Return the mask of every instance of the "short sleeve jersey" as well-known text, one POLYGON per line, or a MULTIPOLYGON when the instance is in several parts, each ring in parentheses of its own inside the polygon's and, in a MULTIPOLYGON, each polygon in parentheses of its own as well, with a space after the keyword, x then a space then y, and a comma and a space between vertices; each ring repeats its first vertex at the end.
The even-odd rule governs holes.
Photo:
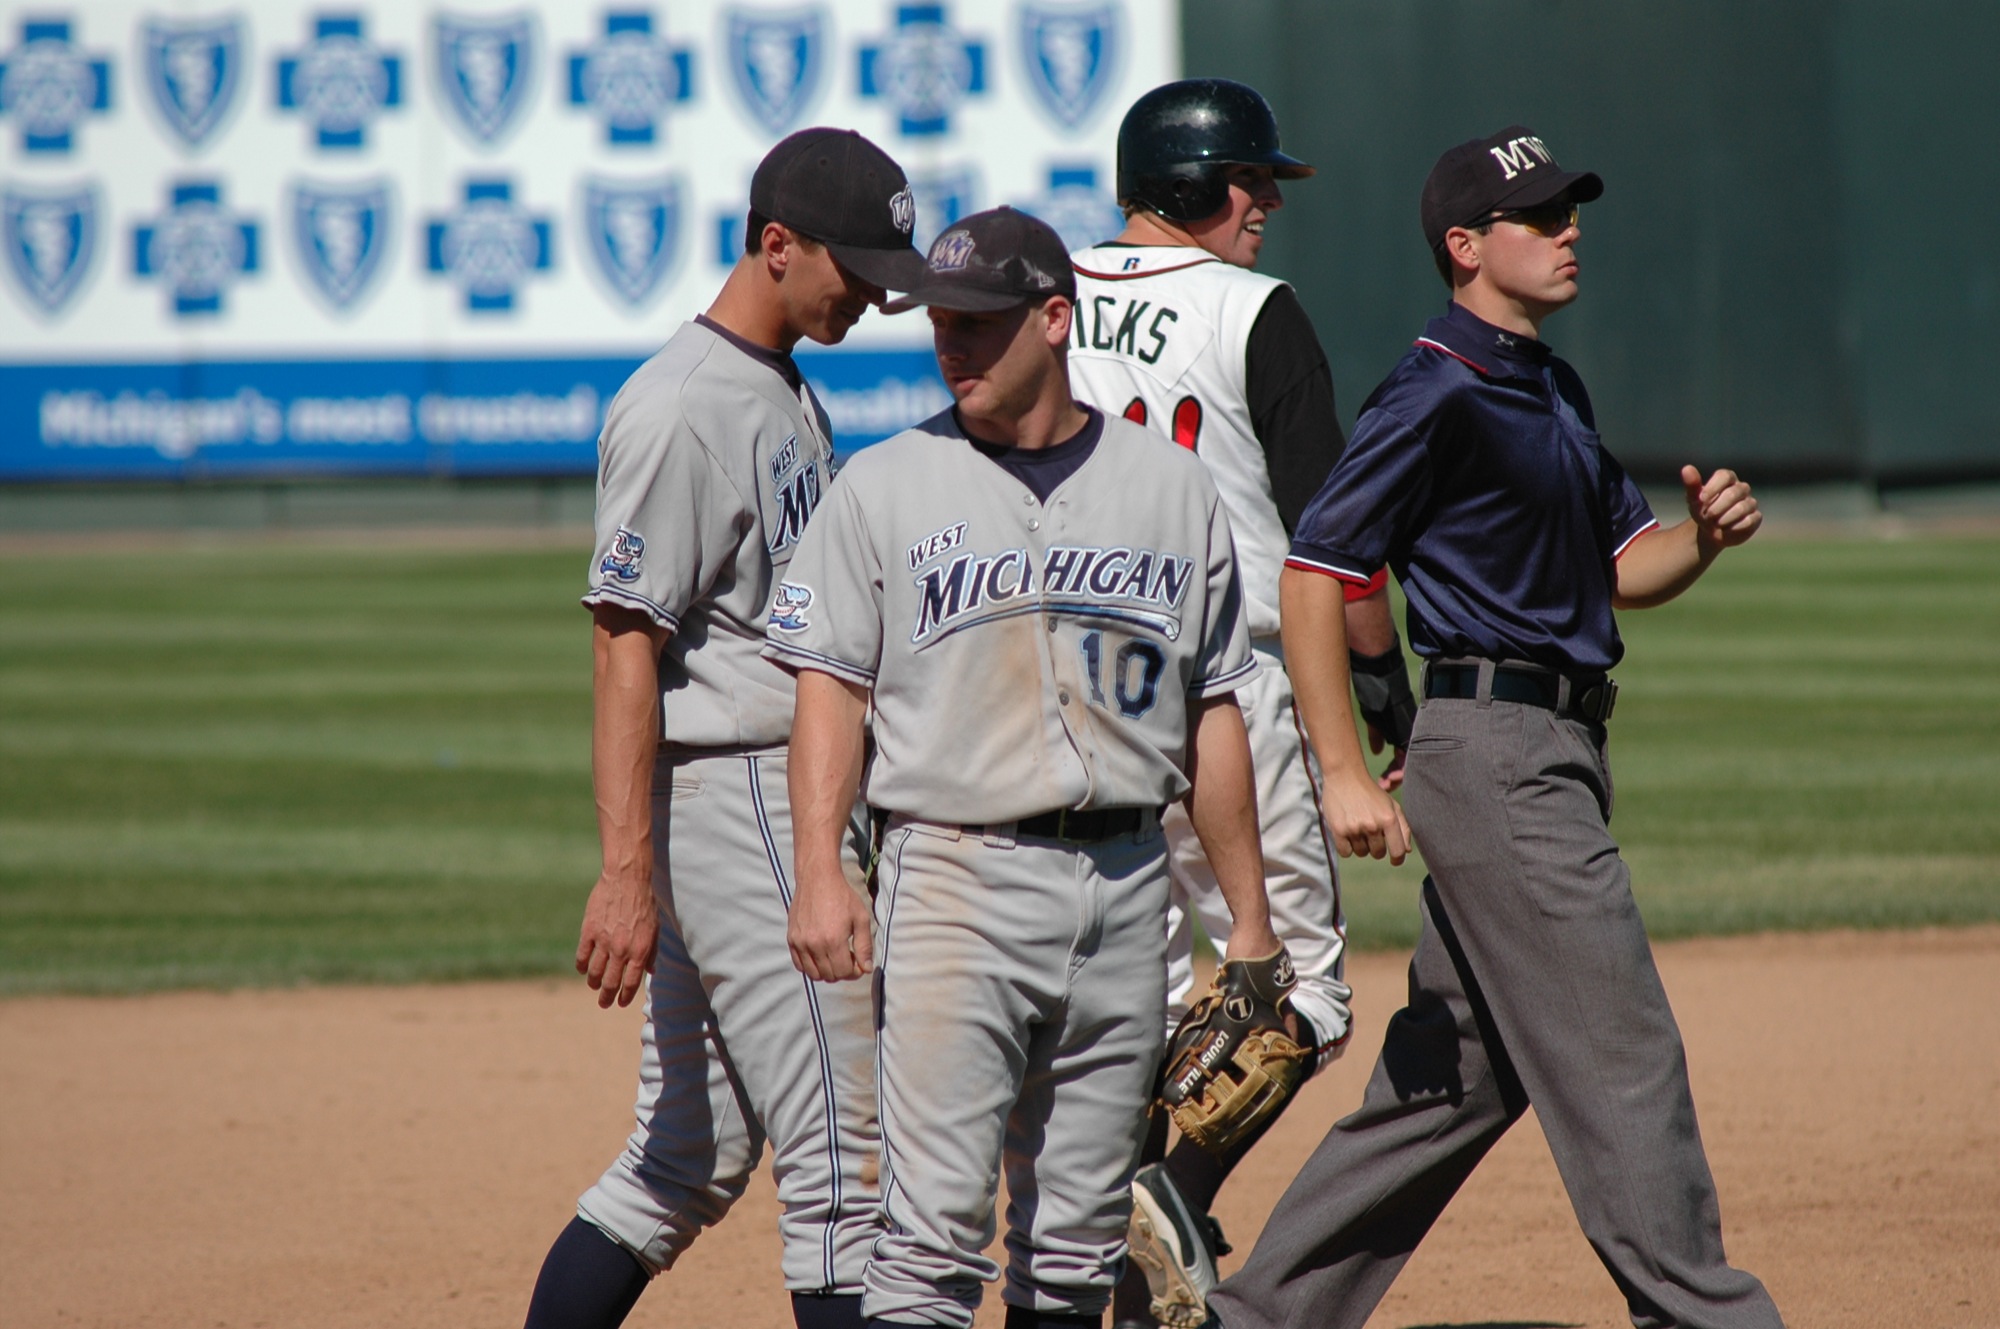
POLYGON ((875 749, 864 792, 871 805, 946 824, 1003 822, 1058 809, 1162 805, 1187 793, 1188 698, 1229 693, 1255 674, 1229 525, 1207 470, 1136 425, 1110 418, 1089 458, 1041 502, 1028 487, 971 445, 949 411, 853 457, 832 487, 777 589, 769 623, 768 654, 790 666, 819 670, 872 688, 875 749))
POLYGON ((1409 642, 1420 656, 1520 660, 1582 675, 1607 671, 1623 656, 1612 607, 1617 555, 1657 523, 1640 491, 1600 441, 1581 378, 1542 343, 1487 324, 1456 303, 1416 343, 1365 403, 1345 451, 1300 522, 1287 564, 1357 582, 1387 560, 1407 594, 1409 642))
POLYGON ((689 322, 629 378, 611 404, 599 444, 595 546, 585 604, 630 607, 672 632, 661 656, 662 742, 687 747, 774 746, 788 741, 796 679, 760 653, 775 574, 788 563, 809 517, 833 478, 828 419, 809 388, 702 323, 689 322))

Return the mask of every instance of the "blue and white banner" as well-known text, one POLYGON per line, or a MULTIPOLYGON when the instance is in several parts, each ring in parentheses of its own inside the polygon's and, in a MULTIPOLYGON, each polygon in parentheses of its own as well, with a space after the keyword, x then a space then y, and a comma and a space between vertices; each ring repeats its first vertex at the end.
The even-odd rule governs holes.
MULTIPOLYGON (((759 157, 782 135, 814 123, 852 126, 884 145, 912 176, 923 239, 968 212, 1006 202, 1042 213, 1077 246, 1114 233, 1120 221, 1111 191, 1116 123, 1135 96, 1178 72, 1177 7, 1163 0, 615 0, 606 8, 527 0, 424 0, 420 3, 13 1, 0 4, 0 481, 349 473, 547 473, 591 470, 604 407, 630 370, 711 299, 740 251, 749 177, 759 157)), ((867 444, 947 404, 921 317, 868 315, 839 349, 802 346, 799 360, 826 400, 844 449, 867 444)))

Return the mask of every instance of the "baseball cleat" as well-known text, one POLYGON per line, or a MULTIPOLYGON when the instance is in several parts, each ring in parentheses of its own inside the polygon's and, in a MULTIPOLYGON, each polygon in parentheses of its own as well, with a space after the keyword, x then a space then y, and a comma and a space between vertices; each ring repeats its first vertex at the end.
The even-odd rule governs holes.
POLYGON ((1168 1329, 1198 1329, 1209 1321, 1206 1298, 1218 1281, 1214 1257, 1205 1239, 1205 1215, 1198 1215, 1183 1197, 1161 1164, 1142 1166, 1131 1187, 1133 1206, 1128 1233, 1129 1252, 1145 1273, 1152 1299, 1151 1312, 1168 1329))

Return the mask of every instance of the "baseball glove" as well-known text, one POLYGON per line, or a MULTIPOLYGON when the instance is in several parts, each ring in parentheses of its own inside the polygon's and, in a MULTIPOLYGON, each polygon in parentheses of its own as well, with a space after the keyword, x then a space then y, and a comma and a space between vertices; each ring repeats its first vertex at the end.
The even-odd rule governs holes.
POLYGON ((1224 961, 1207 991, 1179 1023, 1167 1049, 1164 1081, 1160 1099, 1184 1136, 1211 1153, 1221 1154, 1254 1135, 1279 1114, 1310 1068, 1310 1055, 1288 1034, 1283 1018, 1297 981, 1289 953, 1281 947, 1274 955, 1257 959, 1224 961))

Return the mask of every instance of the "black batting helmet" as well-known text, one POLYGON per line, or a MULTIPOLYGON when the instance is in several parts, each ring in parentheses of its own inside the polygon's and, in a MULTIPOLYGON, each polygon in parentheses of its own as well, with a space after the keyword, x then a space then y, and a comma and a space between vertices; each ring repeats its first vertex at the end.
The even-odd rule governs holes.
POLYGON ((1279 180, 1312 176, 1314 168, 1280 151, 1276 118, 1263 96, 1246 84, 1224 79, 1187 79, 1157 87, 1135 101, 1120 126, 1117 149, 1117 190, 1119 203, 1144 208, 1176 221, 1198 220, 1217 212, 1227 200, 1226 168, 1231 165, 1269 166, 1279 180))

